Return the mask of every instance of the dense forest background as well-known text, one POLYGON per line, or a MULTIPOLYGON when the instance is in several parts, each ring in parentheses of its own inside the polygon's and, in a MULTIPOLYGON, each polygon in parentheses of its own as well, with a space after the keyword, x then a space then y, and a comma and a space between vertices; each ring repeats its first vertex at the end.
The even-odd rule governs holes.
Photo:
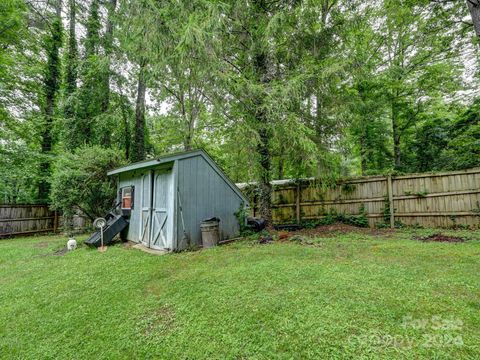
POLYGON ((62 197, 61 184, 69 187, 63 169, 88 172, 99 161, 102 168, 129 161, 137 161, 166 153, 202 147, 208 151, 235 182, 258 180, 266 199, 271 191, 268 184, 271 179, 307 177, 336 178, 341 176, 462 169, 480 165, 480 96, 478 46, 467 2, 442 0, 227 0, 223 1, 191 0, 1 0, 0 8, 0 203, 49 202, 53 195, 59 202, 62 197))

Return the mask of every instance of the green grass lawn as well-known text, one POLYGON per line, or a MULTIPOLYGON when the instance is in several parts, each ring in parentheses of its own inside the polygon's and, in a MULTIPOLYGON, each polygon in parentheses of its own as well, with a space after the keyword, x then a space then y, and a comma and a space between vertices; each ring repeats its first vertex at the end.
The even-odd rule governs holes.
MULTIPOLYGON (((285 242, 260 245, 247 240, 209 250, 154 256, 120 245, 110 247, 105 254, 82 247, 63 256, 51 255, 67 242, 63 237, 35 237, 0 241, 0 358, 43 359, 128 359, 137 358, 190 359, 207 358, 227 359, 382 358, 441 359, 480 358, 480 234, 476 232, 455 232, 470 239, 464 243, 425 243, 413 240, 414 230, 404 230, 391 234, 379 235, 358 233, 340 234, 315 239, 312 246, 285 242)), ((417 230, 417 234, 429 234, 430 230, 417 230)))

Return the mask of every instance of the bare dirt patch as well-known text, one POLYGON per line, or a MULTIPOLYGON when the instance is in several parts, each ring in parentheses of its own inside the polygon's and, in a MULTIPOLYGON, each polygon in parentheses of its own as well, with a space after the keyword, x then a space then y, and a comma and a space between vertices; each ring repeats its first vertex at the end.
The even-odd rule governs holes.
POLYGON ((436 233, 428 236, 422 237, 415 236, 414 239, 417 240, 425 242, 445 242, 456 243, 465 242, 466 240, 465 238, 453 236, 444 235, 440 233, 436 233))
POLYGON ((134 246, 138 244, 132 241, 126 241, 121 243, 121 246, 126 249, 130 249, 134 247, 134 246))
POLYGON ((68 251, 69 250, 65 247, 63 248, 61 248, 53 252, 51 255, 56 256, 61 256, 65 255, 68 251))
POLYGON ((293 236, 300 235, 298 236, 313 237, 330 237, 341 234, 355 233, 369 235, 387 237, 392 236, 396 231, 392 229, 384 229, 362 228, 353 226, 348 224, 336 223, 337 224, 319 226, 314 228, 307 228, 289 232, 285 231, 280 231, 278 234, 280 240, 287 240, 293 236))
POLYGON ((37 243, 32 246, 35 248, 47 248, 49 245, 49 243, 44 241, 37 243))
POLYGON ((52 252, 48 252, 37 255, 34 257, 41 257, 58 256, 64 256, 68 251, 69 250, 65 247, 59 249, 57 249, 52 252))

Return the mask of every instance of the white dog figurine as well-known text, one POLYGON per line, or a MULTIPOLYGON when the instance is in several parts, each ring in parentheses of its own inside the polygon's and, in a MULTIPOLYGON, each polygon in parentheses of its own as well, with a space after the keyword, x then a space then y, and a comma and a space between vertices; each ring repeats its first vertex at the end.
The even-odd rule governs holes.
POLYGON ((67 247, 68 251, 71 251, 76 249, 77 247, 77 241, 75 239, 71 238, 70 238, 67 243, 67 247))

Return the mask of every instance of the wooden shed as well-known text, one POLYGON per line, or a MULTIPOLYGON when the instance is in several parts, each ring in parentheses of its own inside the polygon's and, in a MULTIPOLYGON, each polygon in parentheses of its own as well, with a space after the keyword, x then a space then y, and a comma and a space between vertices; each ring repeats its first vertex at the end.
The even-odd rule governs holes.
POLYGON ((129 240, 153 249, 173 251, 186 249, 189 245, 202 245, 200 226, 202 221, 209 218, 216 217, 220 219, 220 239, 224 240, 238 236, 239 226, 235 213, 243 206, 247 206, 248 200, 204 150, 196 150, 161 157, 136 163, 107 172, 109 176, 118 176, 118 198, 123 214, 130 221, 124 236, 129 240))

